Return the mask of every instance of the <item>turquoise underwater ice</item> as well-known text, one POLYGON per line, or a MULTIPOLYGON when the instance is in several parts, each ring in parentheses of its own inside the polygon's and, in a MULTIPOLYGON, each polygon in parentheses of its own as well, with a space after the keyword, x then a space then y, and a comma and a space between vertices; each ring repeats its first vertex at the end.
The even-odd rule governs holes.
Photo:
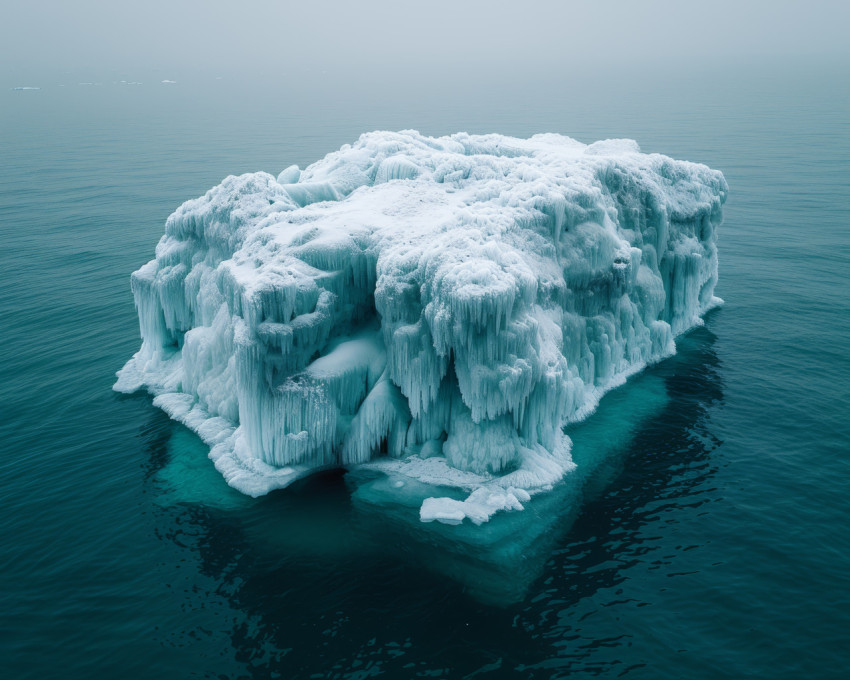
POLYGON ((320 470, 343 466, 354 470, 355 500, 374 507, 407 507, 423 522, 481 525, 499 511, 520 511, 570 481, 586 478, 593 464, 578 455, 565 428, 592 413, 602 395, 642 368, 675 353, 675 337, 700 323, 703 314, 721 302, 714 294, 718 268, 716 240, 728 187, 721 173, 697 164, 641 152, 631 140, 608 140, 589 145, 553 133, 520 139, 497 135, 428 137, 408 131, 370 133, 303 170, 291 165, 276 178, 264 172, 229 177, 202 197, 186 202, 169 217, 154 259, 132 275, 143 345, 121 371, 115 389, 126 393, 147 387, 159 407, 195 431, 210 448, 210 458, 231 487, 256 497, 320 470))

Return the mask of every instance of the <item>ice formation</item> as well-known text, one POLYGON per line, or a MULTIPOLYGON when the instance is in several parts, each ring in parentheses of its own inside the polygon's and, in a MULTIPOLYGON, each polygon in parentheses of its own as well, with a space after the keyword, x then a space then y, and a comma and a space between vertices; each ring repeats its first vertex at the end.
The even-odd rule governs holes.
POLYGON ((461 133, 437 139, 407 131, 369 133, 305 169, 289 166, 276 177, 264 172, 229 177, 202 197, 184 203, 168 219, 154 259, 133 274, 131 282, 140 321, 142 347, 119 373, 115 390, 129 392, 147 386, 156 405, 197 432, 211 448, 210 457, 230 485, 255 497, 324 467, 366 466, 385 474, 399 490, 409 481, 421 494, 422 521, 485 523, 498 510, 520 510, 533 494, 550 489, 574 468, 564 426, 591 413, 602 394, 632 373, 675 352, 675 336, 699 323, 703 313, 718 303, 716 234, 728 188, 722 174, 705 166, 641 152, 633 140, 608 140, 589 145, 552 133, 526 139, 461 133))

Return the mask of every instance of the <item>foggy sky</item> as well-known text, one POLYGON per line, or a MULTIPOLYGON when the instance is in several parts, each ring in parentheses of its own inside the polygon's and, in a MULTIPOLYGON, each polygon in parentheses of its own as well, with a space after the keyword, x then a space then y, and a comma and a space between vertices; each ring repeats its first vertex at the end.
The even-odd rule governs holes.
POLYGON ((290 79, 318 71, 361 72, 447 72, 486 73, 566 70, 574 73, 601 65, 614 68, 645 62, 687 64, 775 58, 817 57, 847 62, 850 55, 850 3, 845 0, 774 1, 720 0, 714 2, 601 0, 595 2, 439 0, 416 2, 380 0, 365 2, 276 2, 269 0, 140 0, 136 2, 97 0, 7 2, 0 23, 0 70, 8 78, 74 73, 163 74, 247 75, 266 78, 285 73, 290 79))

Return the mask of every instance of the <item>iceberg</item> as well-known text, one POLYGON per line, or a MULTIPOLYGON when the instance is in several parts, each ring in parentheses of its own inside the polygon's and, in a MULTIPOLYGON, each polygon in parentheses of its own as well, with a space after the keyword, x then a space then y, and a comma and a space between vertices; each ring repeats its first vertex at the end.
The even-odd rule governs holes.
POLYGON ((519 511, 572 475, 578 477, 565 427, 589 416, 602 395, 645 367, 675 353, 675 337, 701 323, 701 315, 722 302, 713 294, 718 275, 717 234, 728 189, 722 174, 703 165, 642 152, 633 140, 607 140, 588 145, 555 133, 523 138, 462 133, 436 138, 404 131, 369 133, 304 169, 292 165, 276 176, 263 172, 228 177, 202 197, 184 203, 168 219, 154 259, 133 274, 131 282, 143 345, 118 374, 117 392, 147 388, 158 407, 196 432, 210 448, 210 457, 229 485, 249 496, 260 496, 320 470, 346 466, 363 485, 356 493, 360 502, 415 508, 422 523, 481 525, 499 511, 519 511))

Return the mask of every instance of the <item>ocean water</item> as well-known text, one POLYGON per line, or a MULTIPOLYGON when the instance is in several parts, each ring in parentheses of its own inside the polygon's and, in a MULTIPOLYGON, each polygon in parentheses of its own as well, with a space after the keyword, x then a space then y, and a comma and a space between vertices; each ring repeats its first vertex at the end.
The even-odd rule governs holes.
POLYGON ((80 86, 45 77, 41 91, 0 91, 0 319, 0 509, 0 676, 4 678, 543 678, 595 676, 645 678, 840 678, 850 662, 850 178, 850 81, 845 64, 711 68, 644 79, 618 73, 603 81, 351 82, 326 78, 294 90, 275 83, 251 84, 197 77, 174 84, 80 86), (169 212, 230 174, 308 164, 371 129, 406 129, 437 135, 462 130, 520 135, 553 130, 587 142, 610 137, 634 137, 644 149, 705 163, 724 172, 731 188, 720 237, 721 273, 717 292, 727 303, 679 342, 679 353, 606 396, 596 414, 574 430, 574 456, 596 470, 578 489, 564 488, 528 514, 541 531, 519 549, 498 535, 480 555, 447 551, 362 505, 343 472, 328 473, 266 498, 249 500, 224 486, 194 435, 153 407, 147 395, 121 396, 111 391, 115 373, 140 344, 128 274, 150 258, 169 212))

